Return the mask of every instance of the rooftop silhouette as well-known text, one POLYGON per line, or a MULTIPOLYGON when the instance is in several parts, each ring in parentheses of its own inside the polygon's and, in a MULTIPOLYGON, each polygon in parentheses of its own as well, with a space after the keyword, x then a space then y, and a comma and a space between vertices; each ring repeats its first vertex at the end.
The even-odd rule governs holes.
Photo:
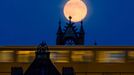
MULTIPOLYGON (((46 43, 42 42, 37 48, 36 53, 35 51, 36 55, 36 56, 34 60, 29 67, 25 72, 24 74, 23 73, 23 69, 20 67, 12 67, 12 71, 11 75, 57 75, 61 75, 61 73, 60 73, 50 59, 50 53, 48 47, 46 43)), ((65 75, 74 75, 73 68, 68 68, 64 67, 63 69, 63 73, 62 74, 65 75), (66 70, 68 71, 70 72, 66 72, 66 70)))

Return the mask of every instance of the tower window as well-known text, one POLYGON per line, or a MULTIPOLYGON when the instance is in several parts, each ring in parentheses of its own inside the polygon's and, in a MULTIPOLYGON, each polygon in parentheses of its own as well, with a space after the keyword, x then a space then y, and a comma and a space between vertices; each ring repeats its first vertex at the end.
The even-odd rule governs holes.
POLYGON ((75 44, 74 40, 68 39, 70 40, 66 40, 65 45, 68 45, 66 46, 71 45, 75 45, 75 44))

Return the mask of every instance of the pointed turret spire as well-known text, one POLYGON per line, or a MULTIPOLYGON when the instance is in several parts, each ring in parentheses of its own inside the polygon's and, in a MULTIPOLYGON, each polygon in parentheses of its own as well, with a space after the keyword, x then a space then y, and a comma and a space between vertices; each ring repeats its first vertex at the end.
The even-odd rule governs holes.
POLYGON ((94 46, 97 46, 97 43, 95 39, 94 42, 94 46))
POLYGON ((62 33, 61 25, 61 21, 59 19, 59 27, 57 33, 58 35, 58 33, 62 33))
POLYGON ((67 17, 69 18, 70 25, 71 23, 71 21, 72 17, 71 16, 67 17))
POLYGON ((83 25, 83 21, 81 21, 80 32, 80 33, 84 33, 83 25))
POLYGON ((48 47, 46 43, 46 42, 41 41, 43 42, 40 44, 39 45, 37 48, 37 52, 48 52, 48 47))
POLYGON ((43 42, 40 44, 39 45, 37 48, 37 51, 34 53, 36 53, 36 57, 38 58, 45 59, 43 58, 48 59, 49 59, 49 53, 50 53, 47 45, 45 41, 45 43, 43 42))

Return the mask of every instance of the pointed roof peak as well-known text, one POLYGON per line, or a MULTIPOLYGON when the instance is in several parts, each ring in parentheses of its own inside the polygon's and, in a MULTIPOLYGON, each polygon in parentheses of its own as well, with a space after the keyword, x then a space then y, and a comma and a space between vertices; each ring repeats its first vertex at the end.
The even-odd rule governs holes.
POLYGON ((69 25, 73 25, 71 19, 72 21, 72 16, 67 17, 69 18, 69 25))
POLYGON ((45 40, 45 43, 43 40, 40 44, 41 47, 42 45, 42 47, 47 45, 45 40))
POLYGON ((61 25, 61 20, 59 18, 59 25, 61 25))
POLYGON ((79 22, 82 24, 80 25, 83 25, 83 21, 79 22))
POLYGON ((94 40, 94 46, 97 46, 98 45, 96 40, 94 40))
POLYGON ((84 33, 83 22, 82 20, 81 22, 80 29, 80 33, 84 33))
POLYGON ((62 33, 61 24, 61 20, 59 20, 59 25, 57 33, 62 33))
POLYGON ((48 52, 48 47, 46 43, 47 42, 42 41, 39 45, 37 49, 37 52, 45 52, 43 51, 48 52))
POLYGON ((48 48, 46 42, 43 42, 43 41, 39 44, 38 48, 40 49, 37 49, 36 56, 33 62, 32 63, 25 72, 24 75, 61 75, 59 71, 56 69, 55 65, 53 65, 53 63, 51 61, 50 56, 50 52, 45 52, 49 49, 46 48, 48 48), (45 47, 45 51, 44 49, 45 47))
POLYGON ((68 17, 71 22, 72 17, 70 16, 68 17))

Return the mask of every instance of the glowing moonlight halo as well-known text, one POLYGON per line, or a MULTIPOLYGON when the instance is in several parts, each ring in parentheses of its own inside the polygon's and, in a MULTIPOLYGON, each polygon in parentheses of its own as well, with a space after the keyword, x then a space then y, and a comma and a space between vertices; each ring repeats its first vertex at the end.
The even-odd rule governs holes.
POLYGON ((87 7, 82 0, 70 0, 65 4, 64 9, 64 13, 65 17, 69 20, 69 16, 73 17, 72 18, 72 20, 70 21, 77 22, 78 22, 82 20, 86 17, 87 13, 87 7))

